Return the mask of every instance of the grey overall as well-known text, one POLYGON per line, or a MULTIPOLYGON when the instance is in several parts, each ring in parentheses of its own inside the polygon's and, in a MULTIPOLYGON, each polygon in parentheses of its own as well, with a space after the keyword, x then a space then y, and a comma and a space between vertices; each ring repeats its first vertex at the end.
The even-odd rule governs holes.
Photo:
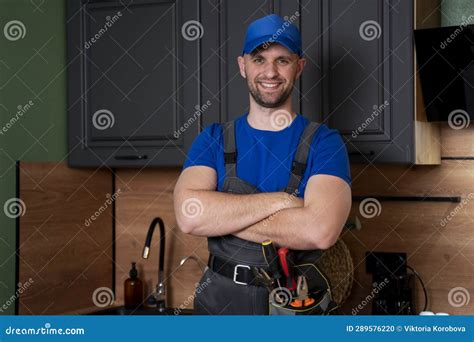
MULTIPOLYGON (((235 265, 267 267, 260 244, 244 240, 232 235, 213 237, 208 238, 208 249, 210 253, 209 267, 205 272, 197 288, 194 303, 195 313, 201 315, 269 315, 269 293, 265 286, 243 285, 230 278, 213 271, 212 262, 215 257, 235 265)), ((236 167, 237 155, 235 137, 235 123, 231 121, 223 124, 224 146, 224 154, 226 174, 222 190, 224 192, 238 194, 252 194, 260 192, 255 186, 239 178, 236 174, 236 167)), ((319 124, 311 121, 306 127, 300 138, 299 144, 295 155, 288 185, 283 191, 296 196, 300 182, 305 170, 309 151, 309 147, 319 124)), ((299 251, 298 255, 300 259, 313 261, 320 256, 321 251, 299 251)), ((238 274, 240 266, 236 266, 235 274, 238 274)), ((295 235, 298 228, 295 226, 295 235)))

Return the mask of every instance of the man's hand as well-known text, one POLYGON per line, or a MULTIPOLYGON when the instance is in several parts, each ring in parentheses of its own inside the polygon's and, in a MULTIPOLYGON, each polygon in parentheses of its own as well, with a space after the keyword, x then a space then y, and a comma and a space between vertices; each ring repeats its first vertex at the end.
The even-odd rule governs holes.
POLYGON ((234 233, 252 225, 283 209, 298 207, 302 205, 302 201, 283 192, 250 194, 229 194, 216 191, 217 183, 217 175, 215 169, 205 166, 192 166, 184 170, 180 176, 174 190, 174 207, 178 225, 183 232, 201 236, 220 236, 234 233))

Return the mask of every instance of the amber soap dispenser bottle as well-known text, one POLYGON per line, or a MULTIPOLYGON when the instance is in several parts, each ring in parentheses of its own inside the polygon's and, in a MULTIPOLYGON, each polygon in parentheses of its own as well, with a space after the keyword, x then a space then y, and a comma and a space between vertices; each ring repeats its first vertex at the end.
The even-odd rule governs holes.
POLYGON ((143 302, 143 282, 138 277, 138 272, 136 268, 136 263, 132 261, 132 266, 129 274, 129 278, 125 280, 124 285, 124 304, 126 309, 133 309, 137 308, 141 306, 143 302))

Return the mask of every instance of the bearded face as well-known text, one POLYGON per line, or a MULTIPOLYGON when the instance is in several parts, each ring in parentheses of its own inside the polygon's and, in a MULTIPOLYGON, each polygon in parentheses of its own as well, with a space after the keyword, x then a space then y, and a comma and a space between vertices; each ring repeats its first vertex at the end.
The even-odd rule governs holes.
POLYGON ((252 54, 245 56, 245 66, 244 70, 250 94, 257 104, 266 108, 277 108, 287 101, 291 94, 298 74, 298 65, 299 57, 291 52, 280 44, 273 44, 266 49, 260 48, 256 49, 252 54))

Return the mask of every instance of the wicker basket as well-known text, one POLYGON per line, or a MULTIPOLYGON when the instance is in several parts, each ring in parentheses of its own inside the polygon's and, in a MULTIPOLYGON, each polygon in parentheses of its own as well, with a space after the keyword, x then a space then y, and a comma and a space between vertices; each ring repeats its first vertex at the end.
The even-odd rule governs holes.
POLYGON ((318 259, 317 263, 321 270, 328 276, 331 286, 333 300, 340 305, 349 297, 353 283, 354 271, 354 267, 350 252, 347 246, 340 238, 333 247, 323 252, 322 256, 318 259))

